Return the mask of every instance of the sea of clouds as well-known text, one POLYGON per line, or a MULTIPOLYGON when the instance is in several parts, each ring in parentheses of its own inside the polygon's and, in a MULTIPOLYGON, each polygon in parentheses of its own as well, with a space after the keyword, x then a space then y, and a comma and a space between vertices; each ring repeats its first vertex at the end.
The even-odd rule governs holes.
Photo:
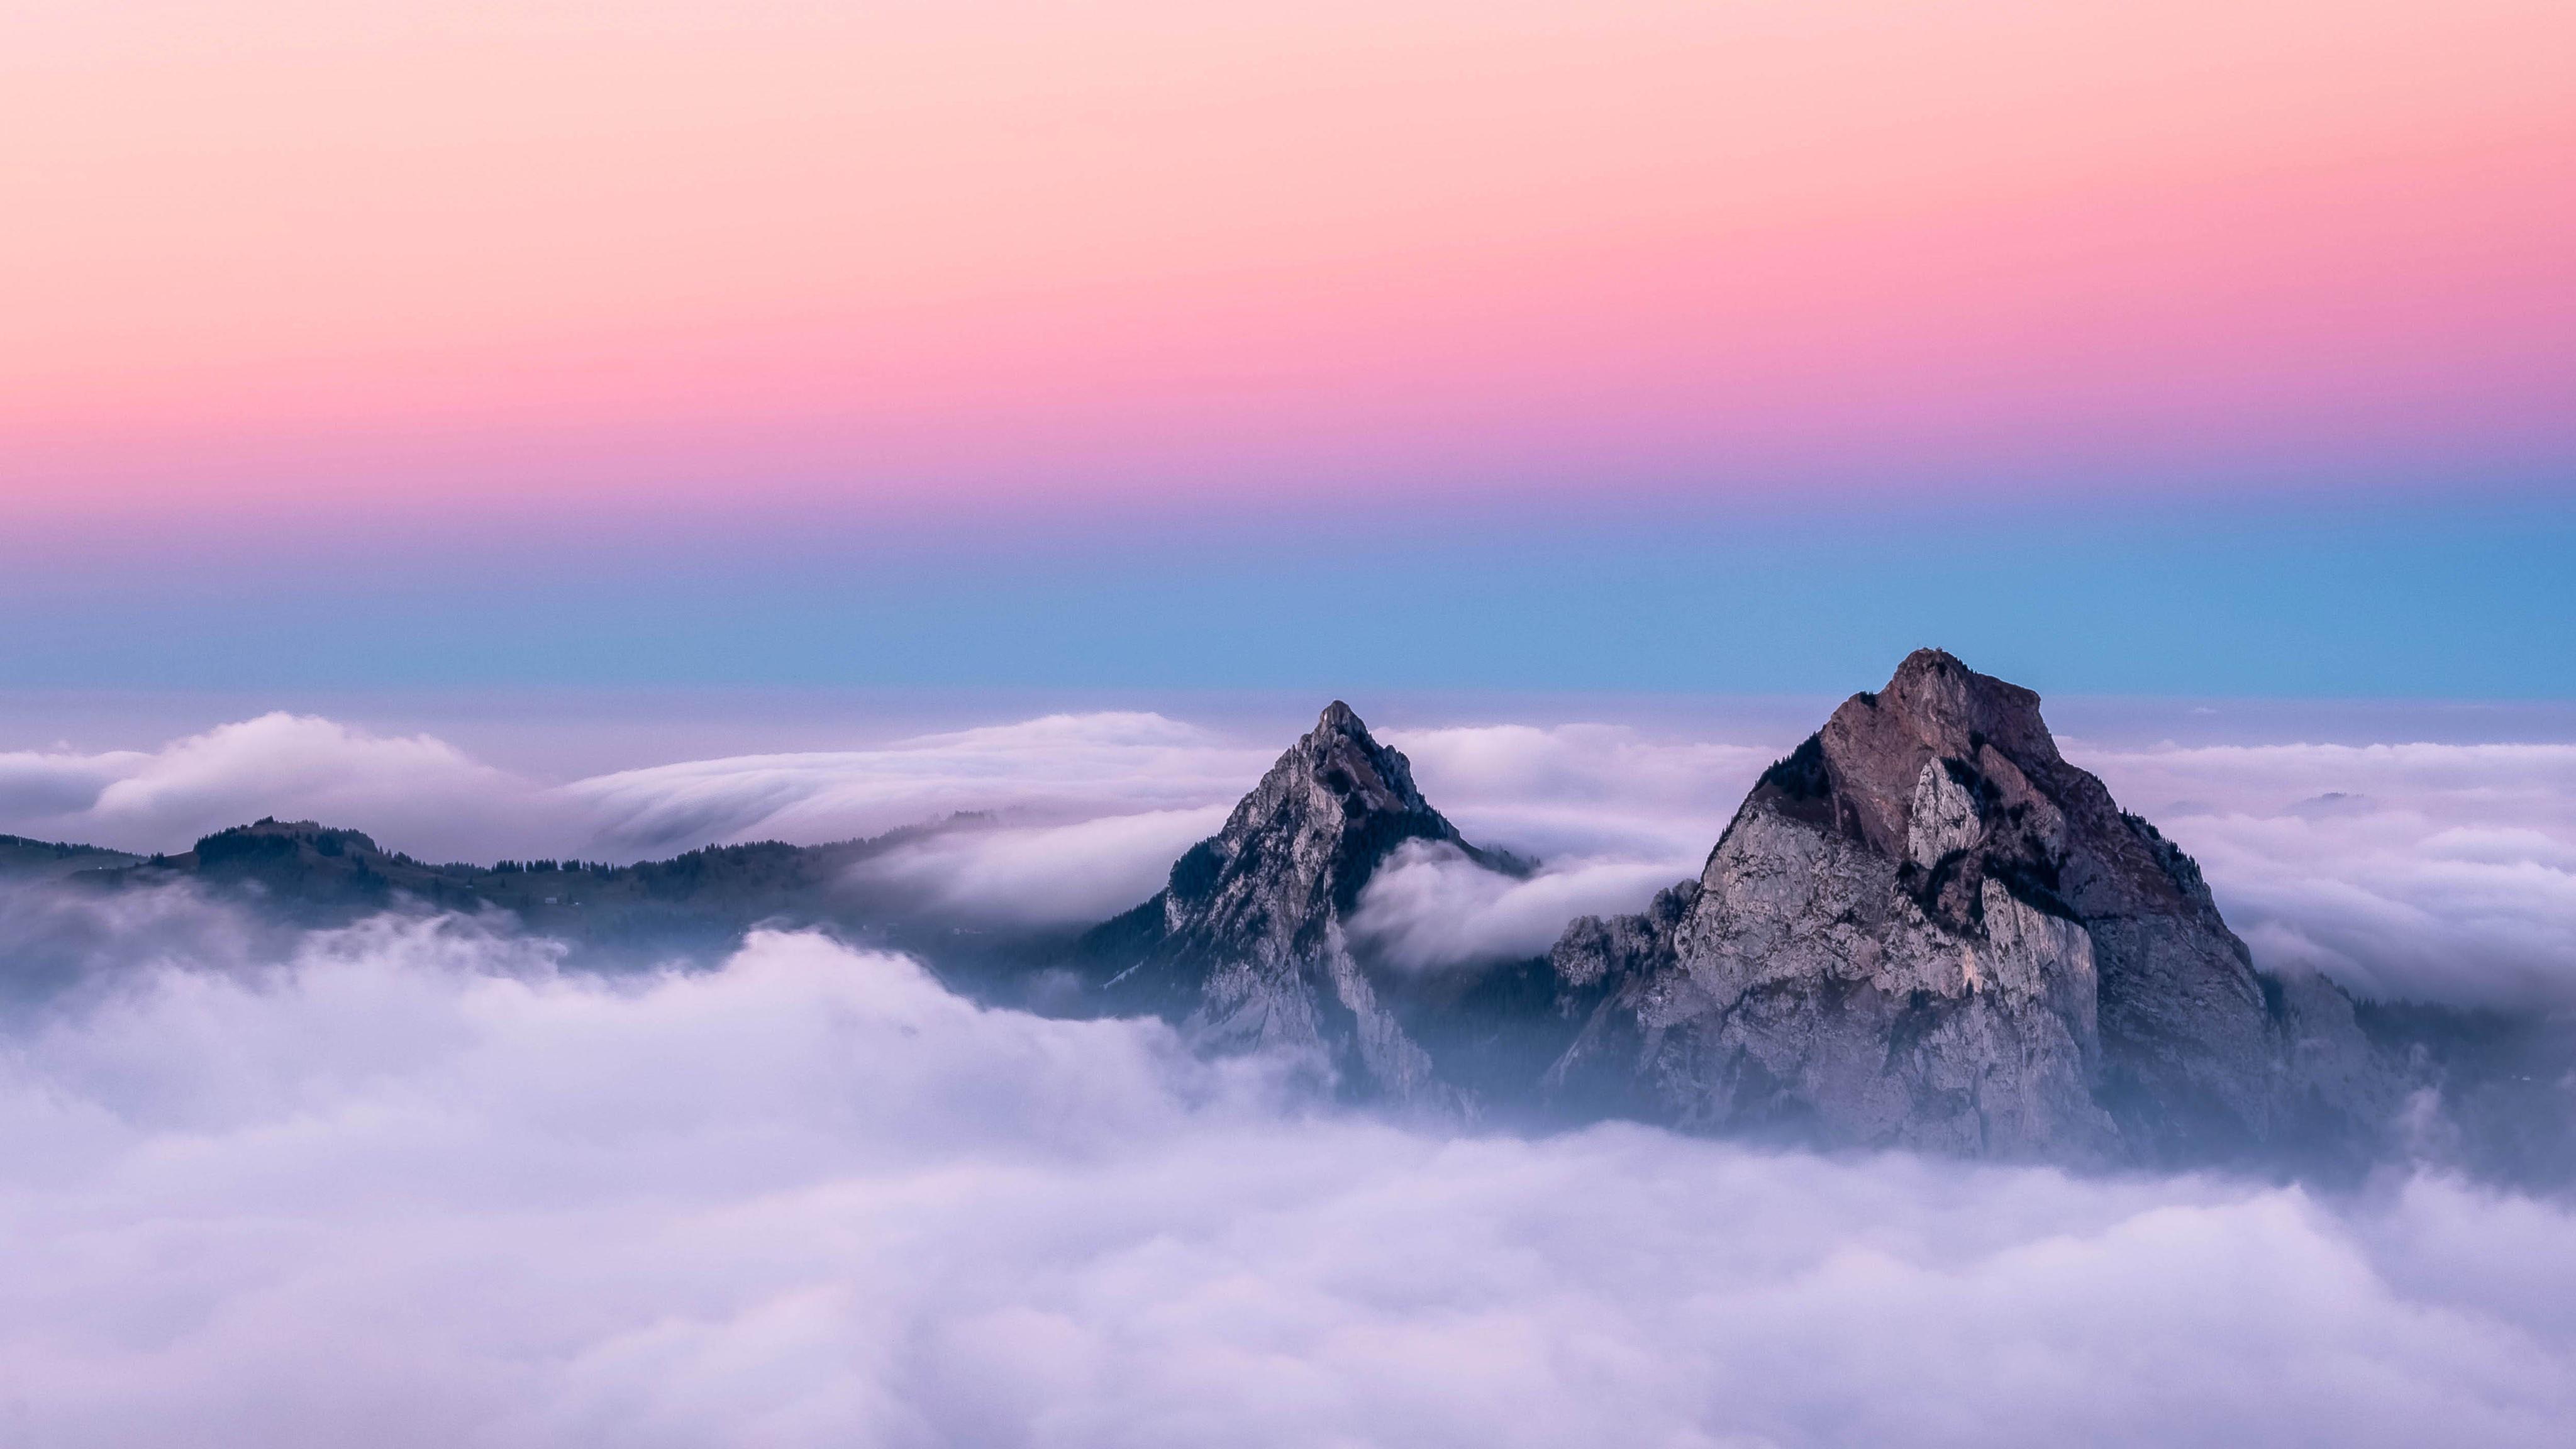
MULTIPOLYGON (((21 883, 0 891, 0 1444, 376 1446, 1927 1445, 2258 1443, 2559 1445, 2576 1410, 2576 1206, 2401 1167, 2337 1193, 2211 1176, 2088 1177, 1888 1156, 1769 1153, 1623 1124, 1536 1138, 1392 1122, 1307 1099, 1272 1062, 1197 1060, 1158 1022, 1055 1020, 966 1002, 913 962, 807 935, 757 934, 717 968, 601 976, 499 921, 406 913, 324 932, 290 928, 184 886, 104 895, 21 883)), ((978 810, 868 866, 962 917, 1091 920, 1144 898, 1281 745, 1147 714, 1089 714, 918 736, 860 750, 716 759, 549 782, 433 740, 271 715, 141 751, 0 753, 0 830, 155 850, 260 814, 348 823, 420 856, 646 855, 722 838, 834 839, 978 810)), ((2195 852, 2258 956, 2314 964, 2359 987, 2460 1000, 2567 1003, 2576 942, 2576 746, 2443 744, 2086 747, 2067 750, 2195 852)), ((1428 794, 1475 840, 1543 858, 1525 878, 1411 847, 1374 884, 1353 927, 1403 965, 1442 971, 1543 948, 1574 912, 1629 908, 1697 867, 1749 783, 1789 740, 1714 740, 1621 723, 1391 730, 1428 794)))
MULTIPOLYGON (((0 751, 0 831, 146 851, 182 849, 199 834, 269 814, 363 828, 391 847, 431 860, 555 856, 628 860, 720 842, 773 838, 812 843, 958 819, 876 857, 864 870, 898 897, 961 920, 1044 926, 1102 919, 1151 896, 1180 852, 1215 829, 1285 743, 1136 711, 1066 715, 920 735, 858 749, 713 758, 551 781, 483 762, 434 737, 377 734, 319 717, 270 714, 139 751, 0 751)), ((2266 965, 2316 967, 2365 994, 2502 1005, 2576 1004, 2576 743, 2092 744, 2073 738, 2066 751, 2200 859, 2227 916, 2266 965)), ((1374 884, 1353 927, 1390 961, 1432 972, 1542 952, 1573 915, 1638 909, 1658 888, 1695 873, 1751 782, 1795 737, 1709 738, 1623 723, 1475 724, 1385 731, 1410 757, 1424 792, 1474 840, 1541 860, 1525 879, 1485 872, 1454 851, 1408 849, 1374 884)))
POLYGON ((2567 1205, 2399 1173, 2343 1197, 2211 1177, 2092 1179, 1901 1157, 1768 1154, 1621 1124, 1539 1139, 1410 1128, 1301 1101, 1260 1060, 1196 1061, 1159 1023, 1051 1020, 964 1002, 908 961, 800 935, 756 935, 721 969, 618 977, 558 971, 550 947, 460 919, 411 917, 260 941, 185 893, 155 902, 94 898, 84 909, 157 913, 109 936, 234 944, 128 955, 80 989, 0 1020, 0 1442, 34 1445, 482 1446, 1937 1445, 2256 1443, 2559 1445, 2576 1406, 2576 1220, 2567 1205))

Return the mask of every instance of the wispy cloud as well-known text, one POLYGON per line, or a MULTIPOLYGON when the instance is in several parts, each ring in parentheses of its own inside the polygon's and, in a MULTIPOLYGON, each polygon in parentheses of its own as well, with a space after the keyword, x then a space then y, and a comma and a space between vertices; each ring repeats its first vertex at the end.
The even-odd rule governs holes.
POLYGON ((1049 716, 1020 723, 921 736, 874 749, 717 759, 621 772, 577 781, 562 792, 588 809, 603 837, 647 847, 764 835, 797 840, 846 838, 968 810, 998 810, 1059 822, 1119 813, 1192 808, 1230 799, 1248 789, 1277 753, 1148 712, 1049 716))
POLYGON ((1064 825, 950 829, 931 833, 862 862, 855 870, 861 883, 893 893, 912 909, 962 918, 1029 924, 1097 922, 1146 900, 1162 888, 1176 857, 1221 827, 1229 807, 1221 803, 1200 808, 1111 815, 1064 825))
POLYGON ((180 850, 204 833, 267 815, 321 819, 382 833, 391 846, 434 857, 500 838, 559 838, 567 832, 532 782, 479 762, 434 737, 377 735, 320 717, 272 713, 173 741, 157 750, 84 753, 67 750, 0 753, 0 831, 71 838, 136 851, 180 850))
POLYGON ((1581 859, 1549 865, 1524 878, 1485 869, 1451 846, 1408 842, 1395 852, 1364 889, 1349 926, 1353 939, 1377 957, 1411 971, 1440 971, 1544 954, 1574 917, 1632 911, 1676 878, 1671 863, 1581 859))
POLYGON ((2225 913, 2262 961, 2316 965, 2354 989, 2373 994, 2504 1004, 2576 1004, 2576 744, 2410 744, 2386 745, 2303 744, 2156 749, 2083 755, 2133 809, 2143 811, 2198 857, 2225 913))

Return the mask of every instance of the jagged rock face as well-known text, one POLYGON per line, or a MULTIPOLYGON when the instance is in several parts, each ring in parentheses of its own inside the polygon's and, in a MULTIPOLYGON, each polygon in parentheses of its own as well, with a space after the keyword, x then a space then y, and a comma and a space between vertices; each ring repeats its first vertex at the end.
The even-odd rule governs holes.
POLYGON ((2143 821, 2120 811, 2097 779, 2061 759, 2030 691, 1972 672, 1943 652, 1909 656, 1886 689, 1847 700, 1820 731, 1758 782, 1711 856, 1694 894, 1622 923, 1577 922, 1551 957, 1568 985, 1609 980, 1607 997, 1550 1077, 1556 1089, 1626 1097, 1685 1125, 1715 1130, 1775 1130, 1822 1141, 2064 1161, 2158 1161, 2217 1158, 2283 1146, 2290 1137, 2351 1134, 2376 1105, 2367 1050, 2346 999, 2327 982, 2265 979, 2221 919, 2195 866, 2143 821))
POLYGON ((1415 839, 1445 843, 1488 865, 1505 863, 1471 846, 1419 793, 1404 755, 1377 743, 1349 707, 1337 700, 1236 807, 1221 831, 1181 856, 1162 895, 1094 932, 1086 949, 1110 973, 1106 990, 1113 1004, 1142 1006, 1182 1018, 1185 1032, 1212 1049, 1287 1048, 1329 1061, 1346 1085, 1410 1101, 1440 1096, 1430 1057, 1402 1029, 1351 952, 1343 925, 1371 876, 1398 845, 1415 839))

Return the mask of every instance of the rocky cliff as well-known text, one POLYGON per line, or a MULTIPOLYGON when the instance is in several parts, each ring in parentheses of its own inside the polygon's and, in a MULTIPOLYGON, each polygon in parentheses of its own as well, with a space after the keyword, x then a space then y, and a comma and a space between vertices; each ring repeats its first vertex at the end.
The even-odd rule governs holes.
POLYGON ((1855 696, 1753 788, 1695 882, 1676 887, 1643 917, 1574 922, 1550 956, 1563 989, 1600 998, 1545 1083, 1551 1092, 1696 1128, 1996 1157, 2084 1162, 2167 1162, 2353 1153, 2394 1109, 2395 1086, 2376 1071, 2349 1000, 2327 981, 2263 976, 2220 917, 2195 865, 2144 821, 2121 811, 2099 780, 2061 758, 2032 694, 1928 649, 1907 658, 1883 691, 1855 696))
POLYGON ((1301 1055, 1328 1071, 1345 1091, 1422 1104, 1456 1099, 1426 1049, 1407 1032, 1381 986, 1354 953, 1344 926, 1371 878, 1397 847, 1411 840, 1446 844, 1493 869, 1520 870, 1519 861, 1469 845, 1417 789, 1405 756, 1376 742, 1352 709, 1337 700, 1238 804, 1220 832, 1180 857, 1162 894, 1090 933, 1083 944, 1110 1010, 1153 1010, 1179 1020, 1192 1040, 1214 1050, 1275 1049, 1301 1055))

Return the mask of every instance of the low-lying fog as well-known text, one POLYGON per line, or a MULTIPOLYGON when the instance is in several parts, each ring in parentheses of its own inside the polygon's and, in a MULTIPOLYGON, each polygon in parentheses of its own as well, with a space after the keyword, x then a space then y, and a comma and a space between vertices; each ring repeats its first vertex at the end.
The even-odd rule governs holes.
MULTIPOLYGON (((2399 1167, 2348 1193, 2195 1176, 2090 1178, 1888 1156, 1775 1155, 1618 1124, 1535 1140, 1402 1125, 1301 1100, 1260 1061, 1199 1062, 1154 1022, 1053 1020, 965 1003, 909 962, 799 935, 756 935, 719 968, 604 976, 562 969, 551 945, 451 916, 294 931, 182 888, 74 899, 21 887, 0 894, 0 955, 80 968, 0 1015, 0 1443, 366 1445, 1634 1445, 2131 1443, 2560 1444, 2576 1411, 2576 1218, 2568 1204, 2399 1167)), ((440 742, 279 714, 136 750, 0 753, 0 831, 155 851, 262 814, 352 826, 421 857, 644 857, 715 840, 844 838, 968 810, 994 813, 873 862, 963 921, 1079 922, 1141 901, 1288 740, 1130 712, 1041 718, 838 752, 733 757, 551 779, 440 742)), ((2576 997, 2576 744, 2107 741, 2065 750, 2199 857, 2231 921, 2267 963, 2317 965, 2363 993, 2536 1006, 2576 997)), ((1645 723, 1483 722, 1383 729, 1469 838, 1545 860, 1517 883, 1421 853, 1381 875, 1360 920, 1397 959, 1438 970, 1543 949, 1571 913, 1629 908, 1697 867, 1752 777, 1798 733, 1712 738, 1645 723)))

